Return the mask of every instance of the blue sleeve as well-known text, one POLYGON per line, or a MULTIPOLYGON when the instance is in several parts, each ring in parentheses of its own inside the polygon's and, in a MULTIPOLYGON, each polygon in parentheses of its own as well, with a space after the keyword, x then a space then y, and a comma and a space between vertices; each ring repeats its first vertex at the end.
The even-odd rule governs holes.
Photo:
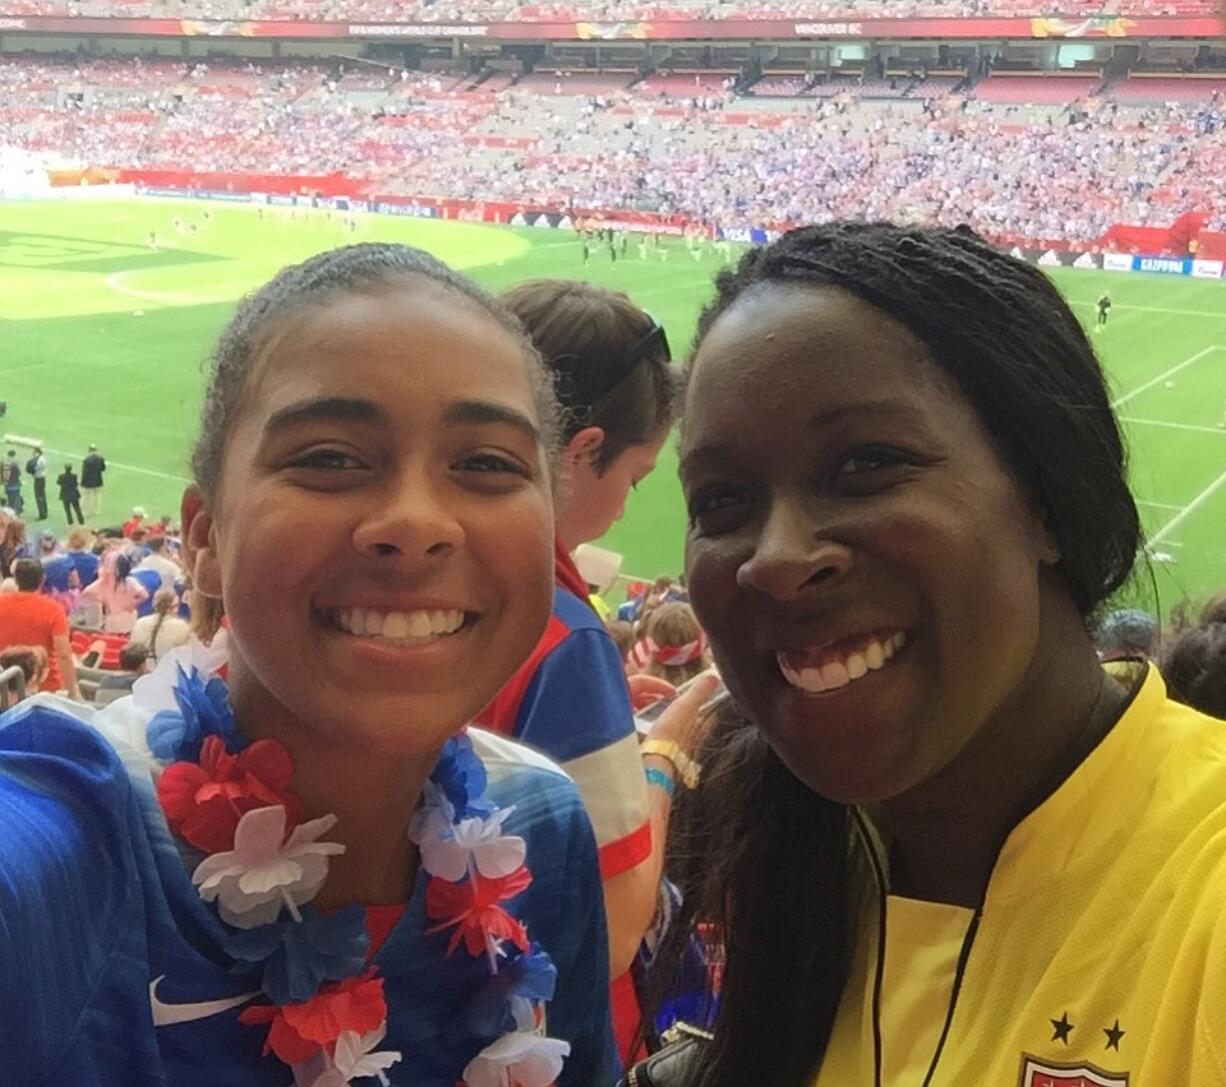
MULTIPOLYGON (((56 1082, 55 1069, 72 1050, 74 1036, 93 1031, 97 1010, 89 1006, 133 940, 143 940, 143 925, 134 913, 132 846, 126 830, 132 810, 130 782, 115 753, 101 736, 69 717, 38 706, 18 708, 0 718, 0 1051, 3 1055, 2 1082, 22 1086, 56 1082)), ((112 1007, 117 1045, 140 1008, 112 1007)))
POLYGON ((557 1087, 610 1087, 622 1073, 612 1030, 606 917, 595 837, 581 808, 577 809, 566 868, 567 878, 563 914, 567 921, 565 937, 550 951, 558 971, 558 984, 553 1002, 549 1006, 548 1035, 570 1040, 572 1050, 557 1081, 557 1087))
POLYGON ((543 661, 522 700, 514 738, 563 763, 604 748, 634 733, 633 715, 623 666, 614 643, 603 628, 573 629, 543 661))

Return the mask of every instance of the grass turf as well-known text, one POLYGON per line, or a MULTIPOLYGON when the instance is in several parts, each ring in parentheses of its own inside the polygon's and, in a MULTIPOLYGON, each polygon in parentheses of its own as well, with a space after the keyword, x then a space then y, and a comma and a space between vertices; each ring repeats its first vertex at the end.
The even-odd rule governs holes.
MULTIPOLYGON (((712 251, 695 258, 677 241, 640 260, 636 238, 615 265, 599 247, 586 267, 573 233, 363 215, 352 231, 338 213, 284 209, 183 201, 148 200, 104 203, 0 203, 0 398, 9 404, 0 431, 39 438, 47 449, 53 478, 67 457, 76 460, 95 441, 109 462, 103 522, 116 523, 136 503, 155 516, 176 511, 198 418, 202 362, 239 296, 268 279, 278 268, 326 248, 359 240, 399 240, 426 248, 495 289, 536 275, 578 277, 627 292, 666 325, 676 353, 683 351, 722 259, 712 251), (158 252, 148 246, 151 230, 158 236, 158 252)), ((1092 325, 1095 298, 1109 288, 1115 303, 1108 329, 1093 339, 1107 368, 1132 451, 1132 479, 1150 538, 1161 607, 1226 586, 1226 430, 1219 427, 1226 411, 1226 283, 1057 269, 1052 275, 1084 321, 1092 325)), ((662 453, 659 468, 630 499, 626 516, 603 543, 626 554, 625 571, 647 577, 681 568, 685 523, 671 444, 662 453)), ((62 511, 53 503, 51 528, 63 530, 62 511)))

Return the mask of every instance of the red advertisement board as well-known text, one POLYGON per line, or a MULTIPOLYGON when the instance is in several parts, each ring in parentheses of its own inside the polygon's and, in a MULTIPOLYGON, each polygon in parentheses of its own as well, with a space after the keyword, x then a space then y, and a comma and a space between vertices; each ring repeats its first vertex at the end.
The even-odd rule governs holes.
POLYGON ((285 38, 407 40, 468 38, 473 39, 590 41, 764 39, 1038 39, 1210 38, 1226 37, 1226 20, 1211 18, 1150 17, 1132 18, 1108 15, 1083 18, 990 18, 819 20, 685 20, 628 22, 420 23, 371 22, 352 23, 32 17, 0 15, 0 32, 285 38))

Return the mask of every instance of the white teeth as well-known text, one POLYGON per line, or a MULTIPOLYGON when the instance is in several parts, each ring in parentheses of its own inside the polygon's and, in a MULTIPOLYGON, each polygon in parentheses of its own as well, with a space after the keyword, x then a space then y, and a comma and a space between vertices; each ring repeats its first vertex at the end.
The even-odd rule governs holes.
POLYGON ((410 612, 392 611, 386 612, 369 609, 354 608, 350 609, 338 609, 332 613, 333 624, 340 629, 355 636, 403 641, 421 642, 454 633, 464 625, 465 613, 460 610, 419 610, 410 612))
POLYGON ((393 612, 387 614, 384 618, 382 635, 387 638, 404 638, 409 636, 409 623, 407 614, 399 612, 393 612))
POLYGON ((831 662, 822 666, 821 671, 822 677, 827 689, 833 689, 845 686, 851 681, 848 670, 842 662, 831 662))
POLYGON ((907 642, 906 633, 901 632, 883 639, 875 638, 864 645, 862 649, 848 653, 844 659, 828 660, 819 666, 807 667, 799 670, 789 665, 781 653, 776 657, 781 673, 788 684, 809 693, 819 693, 845 687, 868 674, 882 669, 907 642))
POLYGON ((805 669, 801 674, 801 685, 804 689, 816 692, 820 692, 826 689, 820 669, 805 669))

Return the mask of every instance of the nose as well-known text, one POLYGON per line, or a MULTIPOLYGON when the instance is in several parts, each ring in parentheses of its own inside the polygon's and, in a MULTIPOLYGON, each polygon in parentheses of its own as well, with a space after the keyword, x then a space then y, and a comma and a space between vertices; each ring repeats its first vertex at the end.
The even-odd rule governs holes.
POLYGON ((737 586, 755 589, 781 601, 796 600, 815 588, 827 585, 851 569, 852 553, 848 546, 831 538, 828 527, 817 524, 803 501, 788 499, 774 502, 751 555, 737 568, 737 586))
POLYGON ((373 556, 399 556, 412 559, 438 558, 452 553, 463 544, 466 532, 453 504, 448 501, 445 481, 433 479, 426 470, 402 472, 388 488, 377 492, 379 505, 366 515, 354 531, 353 542, 356 551, 373 556))

